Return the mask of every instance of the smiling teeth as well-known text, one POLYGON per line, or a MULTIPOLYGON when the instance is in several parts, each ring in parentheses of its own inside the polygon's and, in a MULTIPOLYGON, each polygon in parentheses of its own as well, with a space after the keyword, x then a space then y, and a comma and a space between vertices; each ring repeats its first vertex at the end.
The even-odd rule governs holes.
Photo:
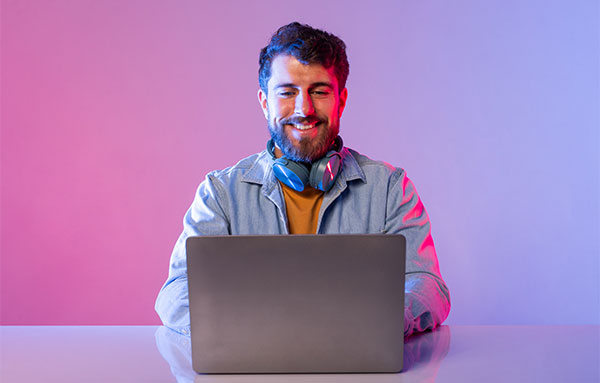
POLYGON ((292 124, 296 129, 301 130, 307 130, 315 127, 316 124, 307 125, 299 124, 292 124))

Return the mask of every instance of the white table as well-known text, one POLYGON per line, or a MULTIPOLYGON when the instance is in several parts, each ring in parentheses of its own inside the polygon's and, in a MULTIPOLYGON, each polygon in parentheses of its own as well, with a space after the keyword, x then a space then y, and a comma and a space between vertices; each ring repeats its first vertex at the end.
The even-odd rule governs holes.
POLYGON ((399 374, 309 374, 287 375, 196 375, 191 368, 189 338, 175 333, 163 327, 150 326, 0 326, 0 382, 6 383, 61 382, 226 382, 426 382, 572 382, 577 383, 600 382, 600 326, 443 326, 434 331, 407 338, 405 349, 405 370, 399 374))

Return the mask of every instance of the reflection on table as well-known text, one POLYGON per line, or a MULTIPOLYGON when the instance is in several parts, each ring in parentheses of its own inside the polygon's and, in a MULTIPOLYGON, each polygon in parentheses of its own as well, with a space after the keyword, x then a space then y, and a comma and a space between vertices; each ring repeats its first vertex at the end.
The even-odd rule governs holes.
POLYGON ((346 374, 196 375, 191 366, 190 338, 176 333, 164 327, 148 326, 0 326, 0 383, 61 382, 175 382, 333 382, 519 382, 600 382, 600 326, 585 326, 442 326, 434 331, 416 335, 406 339, 403 372, 398 374, 346 374))
MULTIPOLYGON (((156 339, 158 348, 161 354, 169 364, 172 372, 179 382, 224 382, 233 379, 248 382, 281 381, 290 379, 294 376, 293 380, 299 382, 314 382, 317 377, 322 381, 338 381, 341 375, 345 381, 364 381, 365 375, 372 376, 368 374, 309 374, 285 375, 269 374, 230 375, 197 375, 192 368, 191 347, 190 338, 175 332, 163 326, 156 331, 156 339)), ((434 381, 440 362, 447 353, 450 345, 450 327, 442 326, 433 331, 414 335, 405 340, 403 375, 408 375, 420 378, 414 381, 434 381)), ((382 378, 386 375, 397 378, 398 374, 377 374, 377 378, 382 378)))

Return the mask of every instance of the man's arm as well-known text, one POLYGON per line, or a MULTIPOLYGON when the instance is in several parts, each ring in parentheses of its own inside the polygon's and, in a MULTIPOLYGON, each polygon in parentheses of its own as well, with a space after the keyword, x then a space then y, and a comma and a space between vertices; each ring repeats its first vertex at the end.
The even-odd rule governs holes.
POLYGON ((392 234, 402 234, 406 237, 407 253, 405 293, 405 337, 415 332, 432 329, 442 323, 449 314, 450 306, 450 298, 449 291, 440 274, 436 252, 431 234, 429 217, 413 184, 402 169, 395 171, 391 178, 388 187, 388 202, 385 232, 392 234))
POLYGON ((159 293, 156 301, 155 308, 164 325, 180 333, 189 335, 190 325, 186 254, 186 239, 191 236, 208 235, 229 235, 229 223, 219 202, 221 195, 209 175, 198 187, 193 203, 185 215, 183 221, 183 231, 176 243, 170 259, 169 273, 168 278, 159 293))

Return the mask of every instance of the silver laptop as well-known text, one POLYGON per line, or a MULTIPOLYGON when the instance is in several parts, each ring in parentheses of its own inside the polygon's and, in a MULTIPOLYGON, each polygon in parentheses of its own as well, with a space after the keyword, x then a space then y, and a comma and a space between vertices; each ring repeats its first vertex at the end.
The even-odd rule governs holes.
POLYGON ((402 235, 295 235, 191 237, 186 240, 193 368, 197 373, 336 373, 359 372, 399 372, 402 368, 404 323, 405 239, 402 235))

